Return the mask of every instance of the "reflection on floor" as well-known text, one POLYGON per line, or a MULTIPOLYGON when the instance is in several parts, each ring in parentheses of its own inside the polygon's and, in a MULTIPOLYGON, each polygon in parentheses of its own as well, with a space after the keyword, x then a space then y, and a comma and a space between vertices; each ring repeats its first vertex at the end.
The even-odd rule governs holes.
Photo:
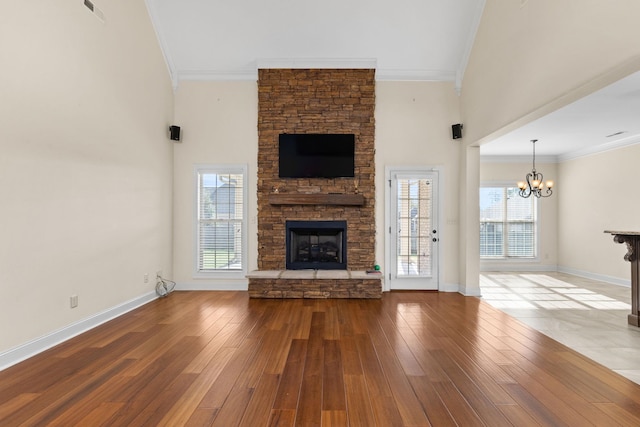
POLYGON ((496 273, 486 272, 481 275, 480 282, 483 300, 537 330, 629 379, 640 384, 640 328, 627 325, 627 316, 630 312, 631 289, 562 273, 496 273))

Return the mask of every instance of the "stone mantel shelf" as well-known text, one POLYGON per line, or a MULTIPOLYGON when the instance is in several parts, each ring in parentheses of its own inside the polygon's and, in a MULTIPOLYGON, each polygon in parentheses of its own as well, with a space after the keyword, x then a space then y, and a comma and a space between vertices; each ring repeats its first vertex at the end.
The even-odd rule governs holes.
POLYGON ((293 193, 273 193, 268 195, 269 204, 274 205, 330 205, 353 206, 363 206, 365 203, 365 197, 361 194, 323 194, 317 193, 313 194, 293 193))

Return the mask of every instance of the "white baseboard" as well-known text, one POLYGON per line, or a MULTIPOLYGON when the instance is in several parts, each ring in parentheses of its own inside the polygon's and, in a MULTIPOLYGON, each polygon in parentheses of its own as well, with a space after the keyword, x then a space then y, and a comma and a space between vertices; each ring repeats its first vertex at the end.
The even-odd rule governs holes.
POLYGON ((567 267, 559 266, 557 271, 560 272, 576 276, 608 283, 616 285, 631 288, 631 283, 630 279, 624 279, 606 275, 603 275, 586 271, 579 270, 567 267))
POLYGON ((470 289, 466 289, 466 287, 462 286, 460 286, 458 292, 464 296, 475 297, 481 297, 481 290, 479 287, 475 287, 470 289))
MULTIPOLYGON (((458 292, 462 294, 464 293, 459 289, 461 289, 459 284, 453 283, 441 283, 438 288, 437 291, 442 292, 458 292)), ((389 292, 392 290, 387 288, 383 288, 383 292, 389 292)), ((421 287, 420 289, 416 289, 418 290, 422 290, 421 287)))
POLYGON ((558 267, 555 265, 528 264, 520 263, 516 264, 512 263, 503 263, 493 262, 481 263, 480 266, 480 272, 554 272, 558 271, 558 267))
POLYGON ((0 353, 0 371, 5 369, 59 344, 78 335, 126 313, 153 300, 157 299, 156 292, 150 292, 143 295, 79 321, 18 346, 0 353))
POLYGON ((481 273, 494 272, 559 272, 573 275, 616 285, 628 287, 631 287, 630 279, 624 279, 571 268, 562 266, 548 265, 534 265, 518 264, 498 263, 490 263, 483 265, 481 262, 481 273))
POLYGON ((220 280, 215 282, 209 281, 205 283, 192 282, 188 283, 177 283, 175 290, 184 291, 248 291, 248 280, 220 280))
POLYGON ((459 284, 453 283, 441 283, 438 290, 441 292, 459 292, 460 288, 459 284))

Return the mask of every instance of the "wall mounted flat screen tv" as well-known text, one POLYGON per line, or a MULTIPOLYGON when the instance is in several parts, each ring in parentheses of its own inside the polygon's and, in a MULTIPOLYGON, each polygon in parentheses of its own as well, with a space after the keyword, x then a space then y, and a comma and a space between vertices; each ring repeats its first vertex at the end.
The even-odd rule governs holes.
POLYGON ((279 134, 279 178, 325 178, 354 177, 355 134, 279 134))

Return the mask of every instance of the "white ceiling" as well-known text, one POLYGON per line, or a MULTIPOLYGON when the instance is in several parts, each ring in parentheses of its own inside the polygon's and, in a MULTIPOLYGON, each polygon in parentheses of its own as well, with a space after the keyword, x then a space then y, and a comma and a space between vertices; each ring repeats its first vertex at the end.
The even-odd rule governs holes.
POLYGON ((521 127, 510 133, 481 146, 481 156, 532 156, 532 139, 536 139, 536 156, 551 156, 560 161, 583 155, 631 144, 640 143, 640 72, 637 72, 535 121, 521 127))
POLYGON ((485 0, 325 0, 320 2, 311 0, 147 0, 149 10, 174 79, 256 79, 258 66, 263 62, 273 64, 279 61, 286 64, 295 63, 300 69, 306 62, 313 64, 325 63, 329 65, 360 63, 363 59, 375 66, 378 79, 442 80, 455 81, 463 72, 470 51, 485 0))
MULTIPOLYGON (((257 68, 312 68, 375 67, 377 80, 420 80, 455 81, 458 88, 462 85, 464 72, 485 2, 481 0, 328 0, 321 2, 305 0, 145 0, 175 84, 182 80, 202 80, 257 79, 257 68)), ((640 72, 482 146, 482 157, 503 156, 531 156, 531 139, 537 139, 536 153, 542 157, 550 156, 557 160, 640 141, 640 72), (623 134, 608 137, 618 132, 623 134)))

